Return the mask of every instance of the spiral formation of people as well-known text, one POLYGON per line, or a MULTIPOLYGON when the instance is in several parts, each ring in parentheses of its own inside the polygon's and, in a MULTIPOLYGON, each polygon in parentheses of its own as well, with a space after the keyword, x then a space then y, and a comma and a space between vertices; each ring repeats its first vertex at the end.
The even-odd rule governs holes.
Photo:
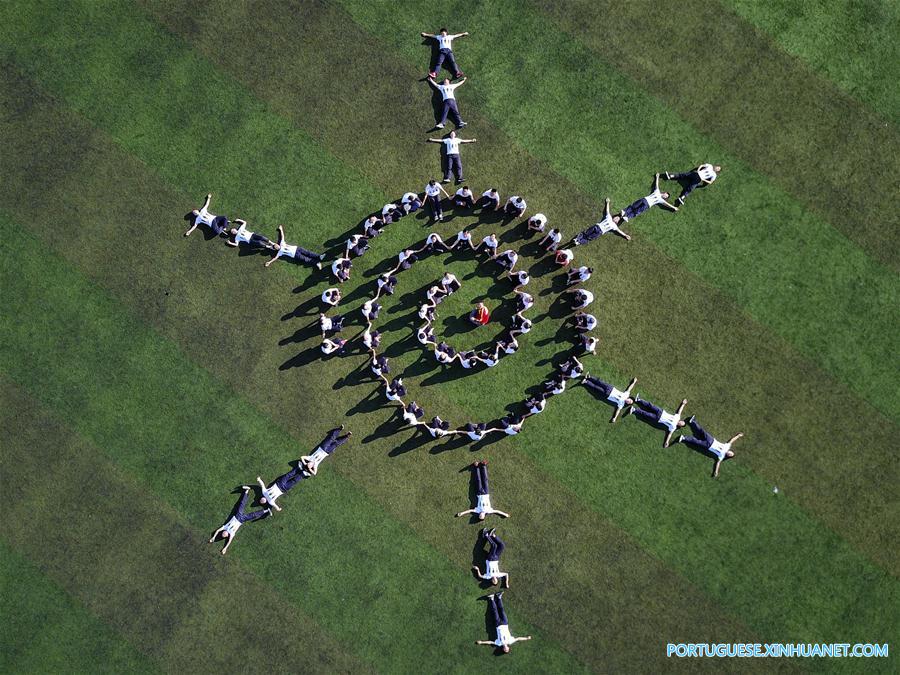
MULTIPOLYGON (((637 377, 613 384, 591 368, 590 359, 605 346, 592 334, 599 321, 597 307, 602 303, 601 271, 576 263, 576 251, 610 233, 629 241, 636 219, 656 205, 675 214, 694 190, 714 183, 722 168, 706 162, 685 171, 661 171, 654 176, 648 193, 615 212, 608 197, 597 223, 557 228, 551 214, 530 213, 525 195, 516 194, 516 186, 497 186, 480 177, 477 189, 463 177, 462 146, 478 139, 459 135, 465 127, 455 92, 467 81, 453 51, 453 41, 470 36, 442 29, 421 36, 436 43, 437 58, 428 71, 427 84, 441 97, 433 133, 443 133, 449 118, 456 130, 424 141, 442 146, 443 176, 426 180, 420 191, 409 190, 364 218, 333 259, 288 240, 285 228, 279 224, 274 238, 250 229, 246 221, 211 212, 212 195, 184 217, 191 224, 184 237, 200 226, 229 245, 269 255, 265 268, 279 260, 313 267, 335 283, 320 294, 321 359, 366 354, 368 371, 359 377, 371 379, 386 402, 394 406, 394 423, 436 440, 451 437, 482 451, 491 438, 527 433, 528 423, 574 386, 584 386, 611 410, 611 424, 631 415, 663 434, 663 447, 682 443, 714 459, 712 474, 716 478, 723 462, 735 456, 732 446, 743 434, 715 435, 703 427, 694 414, 685 417, 688 400, 664 407, 640 395, 637 377), (393 368, 377 326, 387 300, 397 292, 404 272, 428 258, 439 256, 475 262, 479 273, 492 276, 511 297, 500 302, 492 296, 479 298, 457 321, 458 330, 481 338, 478 346, 460 348, 439 331, 439 314, 450 297, 462 293, 468 284, 449 271, 406 299, 416 317, 415 326, 393 349, 421 349, 444 370, 468 371, 507 367, 536 322, 552 318, 551 311, 535 318, 536 298, 528 291, 532 276, 549 276, 564 317, 556 346, 563 348, 546 377, 509 406, 506 416, 452 422, 415 399, 402 371, 393 368), (371 291, 359 311, 341 312, 347 301, 339 288, 356 272, 373 239, 389 228, 403 228, 424 215, 431 232, 422 240, 403 248, 366 287, 371 291), (442 234, 441 225, 458 216, 466 224, 454 234, 442 234), (356 336, 344 337, 345 329, 359 320, 363 330, 356 336), (662 181, 682 188, 676 199, 661 187, 662 181), (452 182, 456 188, 452 195, 445 186, 452 182), (526 259, 535 263, 526 270, 526 259)), ((352 431, 338 424, 317 447, 291 464, 290 469, 269 483, 260 476, 242 486, 233 512, 208 541, 224 540, 224 555, 242 526, 282 511, 278 501, 303 480, 317 476, 321 463, 351 439, 352 431), (260 508, 248 511, 254 501, 260 508)), ((506 546, 495 527, 479 527, 474 536, 484 556, 484 568, 473 566, 473 577, 489 586, 510 588, 510 575, 499 568, 506 546)), ((482 526, 487 516, 511 517, 492 506, 488 481, 489 459, 479 459, 470 464, 474 489, 475 505, 454 514, 482 526)), ((516 643, 532 637, 512 635, 501 591, 486 596, 488 618, 493 630, 492 639, 475 641, 506 653, 516 643)))

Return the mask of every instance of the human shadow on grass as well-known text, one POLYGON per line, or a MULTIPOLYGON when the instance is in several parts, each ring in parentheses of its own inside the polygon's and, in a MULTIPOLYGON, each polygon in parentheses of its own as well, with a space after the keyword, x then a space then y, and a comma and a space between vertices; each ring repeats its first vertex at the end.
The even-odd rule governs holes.
POLYGON ((549 287, 541 291, 539 295, 542 297, 554 293, 558 295, 562 293, 569 288, 567 274, 565 273, 554 276, 549 287))
POLYGON ((421 425, 411 429, 414 433, 405 441, 388 452, 388 456, 395 457, 417 449, 433 440, 430 434, 421 425))
POLYGON ((429 454, 436 455, 462 447, 468 444, 470 440, 467 436, 459 434, 454 434, 440 443, 433 444, 429 449, 429 454))
POLYGON ((320 312, 319 303, 321 302, 319 297, 314 296, 299 305, 293 310, 285 314, 281 317, 281 321, 285 321, 296 318, 302 318, 310 316, 317 316, 320 312))
POLYGON ((560 266, 557 264, 553 255, 548 255, 541 258, 531 265, 528 270, 529 275, 533 277, 539 277, 557 270, 560 266))
POLYGON ((357 386, 381 381, 371 370, 371 359, 367 359, 345 376, 338 379, 332 386, 333 391, 350 386, 357 386))
POLYGON ((384 397, 384 393, 381 387, 377 387, 369 393, 369 394, 359 401, 350 409, 346 412, 346 416, 349 417, 359 414, 365 414, 377 411, 387 407, 391 407, 390 402, 384 397))
POLYGON ((283 346, 296 343, 302 343, 315 337, 321 335, 319 322, 318 319, 298 329, 292 334, 282 339, 278 342, 279 346, 283 346))
POLYGON ((279 366, 279 370, 283 371, 308 365, 319 358, 323 356, 320 346, 315 346, 303 351, 292 357, 279 366))

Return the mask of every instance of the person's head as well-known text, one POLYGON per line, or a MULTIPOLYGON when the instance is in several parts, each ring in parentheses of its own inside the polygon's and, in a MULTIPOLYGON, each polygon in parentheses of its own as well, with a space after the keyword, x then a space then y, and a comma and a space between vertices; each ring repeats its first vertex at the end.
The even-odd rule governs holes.
POLYGON ((230 235, 234 236, 235 235, 236 235, 238 231, 237 228, 231 228, 229 231, 230 235))
POLYGON ((479 520, 481 521, 485 520, 486 516, 486 514, 482 512, 483 513, 479 513, 479 520))
POLYGON ((465 191, 469 191, 470 189, 468 185, 464 185, 462 189, 465 191))
POLYGON ((629 397, 625 399, 625 404, 630 406, 634 404, 634 399, 631 397, 629 397))
POLYGON ((490 194, 494 195, 498 193, 497 192, 496 188, 492 187, 489 189, 490 194))
POLYGON ((229 538, 230 534, 228 531, 223 531, 221 535, 223 539, 225 539, 229 538))
POLYGON ((508 654, 510 650, 510 649, 509 645, 503 645, 502 650, 504 654, 508 654))
POLYGON ((442 28, 439 30, 439 34, 443 36, 445 36, 449 33, 448 32, 446 28, 442 28))
POLYGON ((714 165, 714 167, 713 167, 716 173, 718 173, 722 171, 722 167, 719 165, 714 165))
POLYGON ((588 274, 592 274, 593 273, 593 269, 592 267, 588 267, 586 271, 588 274))
POLYGON ((725 458, 728 459, 733 458, 735 453, 733 451, 729 450, 725 452, 725 458))
POLYGON ((435 179, 431 179, 429 182, 429 185, 433 187, 437 185, 437 181, 435 179))
POLYGON ((281 245, 277 243, 273 243, 272 246, 273 250, 278 251, 282 250, 281 249, 281 245))
POLYGON ((450 80, 449 78, 445 78, 442 82, 442 84, 446 85, 450 84, 450 80))
POLYGON ((686 422, 682 420, 679 420, 676 424, 676 428, 681 428, 685 426, 686 424, 686 422))
POLYGON ((449 135, 449 139, 450 137, 451 139, 456 138, 456 133, 455 131, 451 131, 449 135))
POLYGON ((268 501, 266 497, 260 497, 259 502, 262 505, 267 505, 268 501))
POLYGON ((663 199, 669 199, 670 195, 670 193, 668 192, 663 192, 662 195, 663 199))
POLYGON ((492 585, 497 586, 499 583, 499 578, 495 576, 491 578, 492 585))
POLYGON ((183 218, 186 220, 190 220, 196 217, 200 214, 198 209, 194 209, 183 218))

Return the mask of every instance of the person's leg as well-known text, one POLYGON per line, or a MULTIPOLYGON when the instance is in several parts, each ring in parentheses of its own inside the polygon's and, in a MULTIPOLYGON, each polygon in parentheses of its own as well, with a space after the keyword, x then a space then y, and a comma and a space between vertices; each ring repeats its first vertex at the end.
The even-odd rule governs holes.
POLYGON ((463 168, 461 163, 461 159, 460 155, 451 155, 451 166, 455 175, 457 182, 461 182, 463 179, 463 168))
POLYGON ((250 491, 244 491, 241 495, 238 501, 235 511, 235 516, 243 522, 244 512, 250 497, 250 491))
POLYGON ((488 603, 489 609, 493 618, 495 627, 501 625, 500 619, 500 615, 497 604, 498 599, 493 595, 488 598, 488 603))
POLYGON ((241 521, 244 523, 249 523, 264 517, 268 514, 268 509, 260 509, 256 511, 242 516, 241 521))
POLYGON ((454 56, 451 50, 447 50, 446 57, 446 69, 452 73, 456 77, 460 72, 454 56))
POLYGON ((492 549, 488 559, 491 560, 499 560, 502 554, 505 549, 505 543, 496 535, 491 535, 491 539, 492 549))
POLYGON ((482 490, 481 494, 489 494, 488 470, 486 464, 481 464, 478 468, 481 473, 481 479, 480 481, 482 490))
POLYGON ((475 467, 474 474, 476 493, 477 495, 486 494, 486 490, 484 488, 482 480, 482 475, 480 470, 481 466, 480 465, 475 467))
POLYGON ((322 445, 330 444, 336 439, 342 430, 341 426, 332 429, 327 433, 326 438, 323 442, 322 445))
POLYGON ((487 540, 490 546, 489 550, 486 557, 487 561, 495 561, 499 559, 499 557, 497 554, 497 550, 498 546, 494 538, 488 535, 487 540))
POLYGON ((601 393, 604 397, 608 397, 612 389, 612 385, 603 381, 596 377, 590 376, 584 380, 584 384, 589 388, 594 389, 601 393))
POLYGON ((463 122, 459 112, 457 104, 455 99, 450 99, 450 113, 451 121, 458 127, 462 126, 463 122))
POLYGON ((437 58, 433 71, 436 75, 440 70, 446 57, 446 53, 448 50, 443 49, 439 50, 437 58))
POLYGON ((442 104, 442 110, 440 119, 438 123, 439 125, 443 125, 446 123, 448 114, 451 108, 452 99, 445 99, 442 104))
POLYGON ((274 482, 277 487, 283 492, 286 492, 295 486, 298 482, 306 477, 307 473, 300 467, 296 467, 290 471, 278 477, 274 482))
MULTIPOLYGON (((658 419, 662 412, 663 412, 661 408, 650 402, 645 400, 636 398, 635 403, 636 407, 648 412, 653 415, 658 419)), ((635 409, 635 414, 637 411, 635 409)))
POLYGON ((643 420, 648 423, 653 423, 657 422, 659 418, 658 415, 647 411, 640 408, 636 406, 631 409, 631 414, 643 420))
POLYGON ((701 182, 698 175, 695 180, 693 180, 688 184, 684 187, 680 195, 677 200, 678 204, 683 204, 686 199, 696 188, 700 186, 701 182))
POLYGON ((508 621, 503 605, 501 597, 495 597, 496 603, 496 609, 498 624, 496 625, 508 625, 508 621))

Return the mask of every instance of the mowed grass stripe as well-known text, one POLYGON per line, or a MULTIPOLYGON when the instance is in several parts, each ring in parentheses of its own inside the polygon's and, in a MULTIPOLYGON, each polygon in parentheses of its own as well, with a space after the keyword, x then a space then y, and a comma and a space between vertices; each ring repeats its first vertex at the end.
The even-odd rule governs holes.
MULTIPOLYGON (((602 624, 587 623, 577 626, 593 634, 602 632, 604 642, 590 645, 602 653, 602 663, 619 663, 649 657, 632 649, 646 633, 647 645, 674 633, 695 635, 722 630, 723 618, 699 596, 694 597, 696 607, 688 607, 683 582, 636 550, 633 544, 603 522, 582 513, 580 505, 542 475, 548 463, 557 462, 556 453, 547 453, 547 448, 560 449, 558 437, 529 450, 545 464, 542 470, 515 455, 496 455, 495 469, 503 477, 498 498, 519 516, 501 526, 518 545, 510 567, 517 578, 536 575, 542 583, 525 589, 517 580, 516 597, 520 602, 526 593, 526 607, 533 610, 532 603, 557 618, 569 603, 602 624), (598 577, 614 580, 609 586, 596 587, 598 577), (557 523, 565 522, 565 536, 560 533, 557 523), (541 515, 537 521, 527 517, 535 512, 541 515), (607 654, 605 647, 611 644, 616 648, 607 654), (550 569, 555 576, 544 578, 550 569)), ((191 254, 195 274, 202 278, 213 278, 218 265, 229 272, 218 275, 230 282, 218 281, 216 289, 204 284, 192 292, 193 282, 177 268, 188 263, 177 259, 177 248, 183 245, 177 238, 159 241, 160 260, 141 288, 135 289, 131 280, 135 270, 146 264, 138 247, 118 247, 131 254, 114 264, 106 254, 106 247, 130 234, 117 227, 112 211, 116 206, 105 194, 130 191, 127 185, 110 184, 105 178, 99 181, 86 176, 71 185, 55 186, 54 165, 60 173, 65 171, 66 157, 57 152, 52 158, 34 158, 32 168, 50 184, 31 187, 36 192, 29 196, 27 184, 17 182, 25 205, 40 192, 46 200, 40 211, 30 210, 24 218, 30 222, 50 222, 70 201, 68 195, 59 195, 58 189, 77 190, 86 205, 93 205, 94 212, 79 207, 79 225, 74 232, 85 231, 90 223, 105 224, 100 237, 72 241, 80 246, 69 245, 59 240, 52 244, 71 255, 105 283, 134 298, 135 309, 154 322, 159 315, 169 318, 175 313, 161 312, 153 305, 167 287, 178 297, 200 292, 209 295, 205 303, 198 299, 187 304, 202 308, 218 296, 235 297, 238 288, 255 300, 253 311, 221 312, 211 321, 205 316, 187 317, 178 334, 189 350, 238 386, 252 388, 254 399, 266 410, 286 407, 285 401, 304 400, 302 381, 286 378, 277 388, 268 384, 279 360, 273 353, 267 369, 261 359, 249 365, 257 384, 248 383, 243 371, 231 374, 210 349, 209 336, 218 331, 223 345, 241 345, 259 337, 270 323, 264 319, 280 314, 278 304, 266 304, 265 298, 277 299, 280 295, 258 287, 260 279, 272 276, 256 269, 247 274, 246 261, 237 260, 198 240, 191 254), (172 265, 172 277, 162 275, 162 263, 172 265), (150 303, 142 302, 147 297, 155 299, 150 303)), ((453 525, 443 529, 465 488, 466 477, 447 482, 461 463, 448 452, 424 461, 413 453, 393 460, 385 455, 394 445, 389 438, 385 443, 365 445, 365 453, 342 454, 342 463, 335 464, 335 471, 348 472, 413 524, 421 535, 432 539, 463 567, 471 544, 471 534, 453 525), (427 524, 438 523, 433 529, 427 524)), ((823 614, 817 603, 822 590, 812 593, 801 606, 802 616, 790 618, 801 626, 805 635, 825 633, 834 622, 834 611, 847 611, 847 593, 829 596, 834 608, 823 614), (805 611, 811 602, 816 611, 805 611)), ((678 504, 679 496, 688 516, 698 520, 696 531, 707 519, 693 507, 688 482, 697 475, 698 464, 686 461, 676 469, 683 483, 672 494, 672 503, 678 504)), ((749 608, 756 622, 766 614, 765 625, 775 634, 783 634, 786 617, 782 610, 772 619, 770 610, 753 607, 760 586, 754 585, 748 595, 745 590, 753 578, 734 591, 749 608)), ((160 213, 135 213, 147 222, 164 218, 167 200, 145 196, 138 187, 133 200, 138 210, 155 201, 161 202, 160 213)), ((696 569, 703 571, 702 577, 687 568, 703 584, 711 573, 704 568, 712 541, 694 539, 702 554, 696 569)), ((131 171, 123 166, 111 171, 95 151, 92 157, 96 175, 130 176, 131 171)), ((315 364, 303 369, 306 381, 329 382, 336 375, 315 364)), ((848 573, 859 571, 861 562, 841 544, 836 542, 842 561, 851 561, 848 573)), ((710 491, 710 502, 733 490, 728 484, 703 482, 710 491)), ((819 526, 805 521, 799 511, 791 509, 794 526, 805 532, 815 532, 819 526)), ((353 428, 364 433, 383 420, 384 413, 376 413, 374 422, 353 418, 353 428)), ((331 397, 321 394, 320 409, 341 409, 338 397, 346 397, 346 391, 331 397)), ((610 435, 601 450, 612 464, 617 463, 610 452, 623 438, 610 435)), ((634 482, 634 487, 624 482, 614 487, 611 494, 657 487, 634 482)), ((808 587, 825 587, 817 578, 802 579, 796 591, 802 598, 808 587)), ((31 147, 31 134, 20 128, 8 138, 18 138, 23 147, 31 147)), ((595 508, 602 511, 609 496, 599 492, 592 496, 595 508)), ((572 468, 576 457, 585 457, 584 447, 569 460, 561 479, 572 468)), ((550 626, 544 630, 561 630, 568 636, 576 634, 571 626, 550 626)), ((817 572, 834 582, 841 575, 830 569, 817 572)), ((728 530, 722 530, 723 541, 714 544, 719 547, 732 545, 728 530)), ((639 504, 636 508, 646 516, 645 526, 656 518, 639 504)), ((597 408, 593 406, 582 419, 596 417, 597 408)), ((797 554, 794 549, 783 552, 787 562, 797 554)), ((35 125, 47 129, 61 125, 53 122, 35 125)), ((63 130, 65 137, 79 137, 81 133, 63 130)), ((138 186, 153 183, 145 178, 134 181, 138 186)), ((810 535, 801 536, 803 554, 810 535)), ((568 413, 568 398, 558 406, 568 413)), ((681 531, 686 524, 681 520, 673 532, 681 531)), ((748 483, 746 487, 760 495, 761 491, 748 483)), ((459 411, 448 405, 455 420, 459 411)), ((46 232, 46 228, 37 225, 36 233, 46 232)), ((47 104, 38 107, 52 115, 47 104)), ((743 633, 743 629, 730 629, 731 634, 743 633)), ((869 624, 869 617, 862 617, 862 623, 869 624)), ((302 419, 291 422, 302 427, 302 419)), ((667 556, 665 548, 656 553, 667 556)), ((584 643, 576 641, 584 651, 584 643)))
MULTIPOLYGON (((97 137, 85 138, 85 130, 62 123, 49 100, 31 104, 33 131, 55 132, 51 153, 39 157, 33 150, 37 138, 20 127, 2 137, 30 149, 30 173, 41 181, 16 181, 25 205, 41 193, 41 222, 50 223, 66 211, 75 225, 39 246, 56 246, 125 299, 144 320, 158 323, 183 344, 192 356, 253 397, 259 411, 289 411, 278 420, 309 445, 347 405, 347 391, 322 391, 322 384, 334 381, 336 363, 311 365, 272 379, 285 354, 273 347, 284 331, 273 319, 295 305, 284 276, 250 267, 250 262, 195 238, 189 248, 177 235, 152 244, 159 258, 148 260, 130 232, 117 226, 115 194, 131 194, 134 218, 148 222, 163 222, 178 195, 160 194, 156 180, 138 162, 104 159, 102 151, 117 155, 97 137), (205 310, 221 297, 254 297, 254 303, 212 314, 205 310), (237 366, 220 356, 238 345, 258 345, 240 353, 237 366), (88 156, 91 173, 72 177, 67 170, 88 156), (123 253, 115 261, 108 256, 109 246, 123 253), (216 278, 216 284, 197 284, 196 278, 216 278)), ((493 465, 502 478, 498 497, 520 516, 501 527, 518 552, 506 563, 516 576, 515 619, 519 631, 534 622, 550 667, 559 660, 547 644, 548 635, 579 649, 579 656, 600 668, 664 660, 663 636, 713 635, 726 624, 735 635, 749 632, 630 540, 628 536, 594 515, 525 459, 513 455, 493 465), (582 618, 576 626, 559 620, 569 606, 578 608, 582 618), (559 548, 558 523, 564 523, 566 548, 559 548), (660 645, 650 655, 635 647, 638 643, 660 645), (609 576, 615 582, 595 589, 596 579, 609 576)), ((241 407, 217 391, 206 401, 192 385, 197 376, 188 365, 172 366, 167 358, 152 357, 147 372, 128 372, 115 379, 141 383, 142 392, 157 381, 166 414, 155 415, 159 400, 143 398, 128 406, 139 427, 123 439, 123 421, 132 419, 122 410, 111 420, 96 412, 88 417, 104 444, 126 443, 122 451, 149 471, 148 482, 169 485, 174 478, 157 474, 156 447, 167 448, 165 466, 181 466, 177 450, 187 437, 195 457, 221 455, 229 458, 227 473, 206 476, 193 466, 177 482, 190 492, 190 501, 179 491, 174 497, 179 508, 194 509, 198 484, 207 486, 218 507, 204 506, 205 519, 218 518, 230 498, 220 494, 221 484, 268 459, 275 466, 297 452, 274 447, 264 439, 242 445, 255 449, 249 460, 244 447, 232 448, 222 434, 234 434, 228 420, 208 419, 205 411, 241 407), (174 426, 168 396, 175 390, 197 407, 199 417, 174 426), (187 370, 188 383, 169 377, 187 370)), ((418 452, 392 458, 397 441, 381 426, 387 414, 381 409, 374 415, 354 415, 348 422, 361 440, 377 432, 371 443, 343 451, 332 469, 347 476, 454 561, 459 572, 447 592, 469 609, 474 589, 468 573, 475 530, 450 517, 467 502, 468 476, 458 471, 468 460, 449 452, 433 458, 418 452)), ((412 598, 427 597, 426 607, 452 605, 431 587, 443 592, 446 581, 422 565, 414 575, 399 564, 369 555, 359 569, 386 603, 399 583, 412 598), (428 592, 416 592, 414 584, 427 584, 428 592)), ((473 621, 438 615, 429 624, 425 609, 416 614, 418 631, 443 631, 448 625, 464 634, 461 650, 469 649, 473 621)), ((409 546, 384 526, 370 525, 364 517, 342 514, 353 523, 362 520, 367 533, 407 562, 409 546)), ((93 356, 114 372, 120 357, 141 364, 141 358, 118 354, 126 338, 115 336, 109 349, 93 356)), ((72 381, 57 385, 52 363, 44 363, 39 377, 34 369, 21 375, 40 379, 37 389, 78 388, 72 381)), ((394 614, 376 615, 389 630, 410 631, 410 626, 389 623, 411 614, 397 607, 394 614)), ((130 389, 125 385, 104 392, 102 400, 129 401, 130 389)), ((4 90, 29 95, 27 82, 19 81, 4 90)), ((346 497, 335 495, 321 502, 326 509, 345 502, 346 497)), ((295 546, 288 537, 264 549, 295 546)), ((325 523, 323 538, 341 524, 325 523)), ((461 412, 448 405, 450 415, 461 420, 461 412)), ((85 356, 75 353, 66 359, 79 363, 85 356)), ((539 668, 543 655, 527 659, 539 668)), ((45 223, 33 232, 47 233, 45 223)), ((25 218, 35 224, 33 210, 25 218)))
MULTIPOLYGON (((681 214, 654 213, 624 229, 651 239, 663 252, 723 292, 758 321, 771 328, 808 357, 844 381, 895 420, 900 419, 900 396, 890 384, 893 376, 881 366, 895 353, 900 282, 895 272, 870 259, 863 250, 772 182, 767 171, 759 172, 679 118, 676 113, 605 62, 567 34, 549 29, 546 17, 511 1, 495 2, 472 10, 463 0, 441 7, 441 23, 463 15, 475 28, 475 37, 458 40, 458 53, 472 77, 459 94, 463 106, 484 111, 496 125, 584 192, 599 200, 609 196, 617 210, 646 193, 655 171, 688 169, 707 159, 727 167, 716 186, 693 194, 681 214), (888 394, 879 401, 877 389, 888 394)), ((391 3, 346 1, 342 3, 360 25, 401 53, 410 64, 427 64, 430 52, 413 37, 429 9, 424 1, 417 11, 396 13, 391 3), (397 29, 384 33, 379 29, 390 21, 397 29)), ((569 236, 592 220, 557 222, 569 236)), ((594 244, 597 259, 612 246, 623 245, 606 239, 594 244)), ((687 307, 662 304, 653 311, 686 314, 687 307)), ((418 106, 423 124, 429 119, 424 99, 418 106)), ((631 283, 647 283, 630 274, 631 283)), ((678 184, 673 182, 667 186, 677 194, 678 184)))
MULTIPOLYGON (((358 672, 367 669, 282 598, 235 564, 227 564, 206 544, 204 535, 185 525, 174 512, 106 458, 103 452, 82 439, 74 426, 65 426, 36 399, 4 377, 0 379, 0 422, 4 450, 0 463, 5 482, 16 487, 16 500, 8 506, 0 530, 1 538, 81 603, 68 606, 58 620, 73 623, 88 610, 165 670, 183 672, 192 669, 238 672, 248 663, 264 663, 275 672, 292 672, 299 661, 312 672, 358 672), (278 621, 259 621, 263 608, 275 613, 278 621), (304 634, 315 650, 297 639, 304 634)), ((78 654, 57 654, 51 644, 44 655, 31 653, 36 671, 48 671, 55 655, 69 662, 62 670, 77 671, 78 654)), ((41 300, 41 291, 20 283, 4 286, 41 300)), ((36 588, 21 599, 25 605, 39 601, 41 592, 36 588)), ((118 668, 97 658, 87 669, 118 668)), ((94 627, 97 638, 108 638, 109 627, 94 627)), ((70 301, 80 296, 78 286, 68 289, 70 301)), ((87 329, 79 336, 69 336, 70 343, 90 336, 87 329)), ((12 356, 7 345, 2 354, 4 363, 12 356)), ((138 669, 142 662, 131 655, 131 665, 138 669)), ((62 357, 68 352, 62 343, 56 354, 62 357)), ((69 389, 67 393, 77 398, 79 392, 69 389)), ((61 320, 66 310, 58 303, 61 320)), ((29 566, 19 572, 27 578, 29 566)), ((68 321, 69 330, 78 328, 68 321)))
POLYGON ((565 3, 530 3, 588 48, 595 58, 614 65, 704 133, 712 137, 758 171, 771 177, 876 259, 896 271, 900 269, 900 229, 897 215, 874 196, 893 185, 900 165, 900 132, 773 43, 772 39, 717 3, 692 3, 678 8, 676 17, 650 2, 618 3, 576 0, 565 3))
MULTIPOLYGON (((605 243, 609 248, 579 251, 580 259, 603 270, 602 336, 607 338, 606 356, 620 371, 640 373, 647 381, 647 389, 662 400, 677 400, 686 395, 712 430, 751 430, 760 452, 742 454, 756 472, 778 482, 804 505, 894 573, 898 570, 896 551, 888 544, 895 534, 889 495, 893 468, 884 449, 891 447, 895 426, 754 322, 722 295, 684 272, 680 266, 645 243, 624 248, 617 242, 605 243), (858 463, 848 467, 843 455, 820 452, 860 419, 870 420, 867 437, 846 438, 848 456, 858 457, 858 463), (660 307, 685 308, 672 315, 659 312, 660 307), (773 409, 769 397, 778 396, 783 406, 773 409)), ((327 8, 304 6, 303 11, 242 14, 239 7, 216 7, 216 21, 199 25, 188 14, 172 11, 159 15, 166 25, 209 53, 280 112, 307 128, 335 154, 350 161, 360 157, 367 177, 393 193, 433 170, 436 162, 416 144, 398 146, 397 138, 416 138, 422 102, 421 85, 412 81, 413 70, 383 56, 383 46, 360 32, 350 34, 344 13, 327 8), (410 83, 389 89, 344 64, 363 61, 374 53, 382 53, 382 70, 392 83, 410 83), (351 101, 364 101, 368 110, 393 110, 365 134, 357 132, 357 109, 342 108, 351 101), (250 44, 248 35, 284 36, 263 46, 250 44), (313 40, 317 51, 295 48, 313 40), (231 46, 219 51, 220 38, 231 46), (351 117, 337 114, 335 104, 351 117)), ((467 113, 480 138, 470 161, 482 175, 498 177, 498 185, 516 185, 536 210, 544 210, 562 222, 585 222, 600 206, 528 156, 475 113, 467 113)), ((523 369, 515 374, 524 387, 534 383, 533 373, 523 369)), ((445 384, 450 395, 466 400, 464 379, 456 389, 445 384)))
MULTIPOLYGON (((15 547, 72 577, 72 588, 87 605, 100 605, 121 632, 139 625, 146 633, 144 649, 162 651, 175 665, 194 666, 206 659, 266 663, 283 653, 287 670, 302 662, 312 670, 359 670, 361 665, 340 655, 342 650, 390 672, 420 672, 422 644, 446 672, 465 672, 477 667, 486 655, 471 644, 484 635, 484 609, 471 578, 394 521, 346 481, 326 470, 315 480, 299 487, 278 517, 242 529, 225 563, 215 547, 177 521, 161 500, 171 503, 191 527, 210 531, 224 520, 237 497, 228 490, 260 470, 270 479, 302 450, 246 401, 219 387, 167 341, 147 332, 42 247, 4 219, 0 232, 30 242, 19 250, 17 269, 3 268, 4 314, 19 316, 19 324, 4 326, 0 370, 71 425, 72 451, 46 446, 64 460, 46 481, 63 485, 50 506, 42 482, 11 513, 1 535, 15 547), (75 435, 89 439, 119 466, 146 484, 156 499, 142 503, 122 485, 103 479, 117 468, 93 463, 75 435), (86 499, 85 485, 115 499, 108 507, 86 499), (261 583, 241 585, 240 570, 244 567, 257 574, 261 583), (57 546, 46 546, 46 533, 66 529, 57 546), (234 608, 241 607, 251 625, 240 624, 234 608), (300 612, 310 615, 332 638, 317 630, 300 612), (40 511, 40 521, 25 518, 29 510, 40 511), (52 316, 37 309, 53 306, 52 316), (192 636, 195 629, 216 632, 192 636), (54 269, 39 273, 49 261, 54 269)), ((41 452, 26 453, 48 424, 18 415, 17 451, 4 458, 4 474, 14 484, 23 484, 52 459, 41 452)), ((540 632, 540 649, 507 662, 512 670, 525 661, 538 672, 578 672, 584 668, 540 632)), ((521 632, 535 632, 512 601, 509 612, 521 632)), ((464 501, 466 488, 460 477, 456 490, 464 501)))
POLYGON ((17 553, 0 540, 0 599, 4 612, 3 630, 0 636, 0 671, 22 673, 30 672, 155 673, 161 672, 159 665, 142 654, 61 589, 59 585, 47 577, 39 567, 17 553))
POLYGON ((900 32, 900 6, 889 0, 870 0, 866 2, 828 0, 799 3, 792 0, 781 0, 762 3, 751 0, 722 0, 724 4, 776 41, 780 48, 810 65, 846 92, 892 122, 895 126, 900 125, 900 90, 885 83, 900 81, 900 48, 897 37, 900 32))

